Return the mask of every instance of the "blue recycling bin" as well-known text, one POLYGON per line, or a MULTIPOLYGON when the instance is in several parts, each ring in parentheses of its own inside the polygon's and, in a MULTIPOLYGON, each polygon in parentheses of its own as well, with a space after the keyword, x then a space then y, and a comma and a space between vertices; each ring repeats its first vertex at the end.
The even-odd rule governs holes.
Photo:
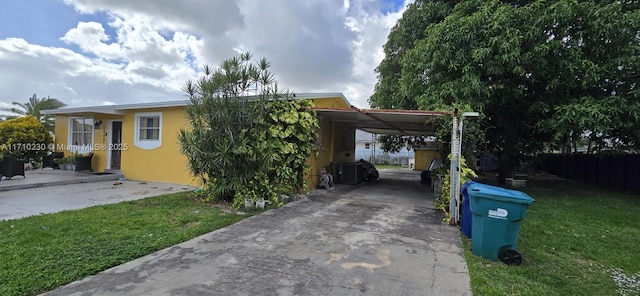
POLYGON ((501 261, 507 264, 519 265, 522 260, 521 256, 516 250, 517 242, 519 235, 521 222, 525 217, 528 206, 535 200, 523 192, 484 184, 477 183, 470 185, 467 189, 470 199, 470 207, 472 214, 472 253, 493 261, 501 261))
POLYGON ((468 191, 468 187, 474 184, 478 183, 473 181, 469 181, 464 183, 461 187, 461 194, 463 195, 462 204, 462 217, 461 230, 466 237, 471 238, 472 236, 472 213, 470 207, 470 203, 469 199, 470 199, 468 191))

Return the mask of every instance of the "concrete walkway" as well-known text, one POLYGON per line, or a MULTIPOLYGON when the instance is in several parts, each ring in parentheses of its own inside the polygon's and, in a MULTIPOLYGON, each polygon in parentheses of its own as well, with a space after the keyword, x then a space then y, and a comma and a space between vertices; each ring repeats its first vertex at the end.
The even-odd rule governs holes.
MULTIPOLYGON (((116 203, 177 192, 193 190, 194 188, 188 186, 171 184, 131 181, 99 181, 102 179, 89 176, 83 183, 69 184, 53 186, 38 187, 0 192, 0 221, 23 218, 28 216, 37 215, 84 208, 92 206, 116 203)), ((59 182, 65 182, 65 176, 51 175, 45 180, 48 184, 59 182)), ((29 179, 33 180, 33 176, 27 176, 25 180, 29 179)), ((16 181, 20 179, 11 179, 10 181, 16 181)), ((19 176, 14 178, 23 178, 19 176)))
MULTIPOLYGON (((54 186, 75 184, 96 182, 101 181, 116 180, 124 175, 117 173, 106 174, 102 173, 92 173, 84 171, 76 173, 76 172, 69 170, 55 170, 48 168, 42 170, 38 169, 25 171, 25 176, 15 176, 10 179, 1 178, 0 183, 0 192, 5 191, 18 190, 32 188, 54 186)), ((4 195, 2 192, 0 196, 4 195)))
POLYGON ((381 170, 381 182, 341 187, 349 190, 316 191, 307 198, 244 220, 224 228, 124 264, 50 292, 43 295, 298 295, 470 295, 469 276, 462 254, 459 229, 442 224, 441 218, 433 206, 433 197, 429 190, 418 183, 419 173, 406 170, 381 170))

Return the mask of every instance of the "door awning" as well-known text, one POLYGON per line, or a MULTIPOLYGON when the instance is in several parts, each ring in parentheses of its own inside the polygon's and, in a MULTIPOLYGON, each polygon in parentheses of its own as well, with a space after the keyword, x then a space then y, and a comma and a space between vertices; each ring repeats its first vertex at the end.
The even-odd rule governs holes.
POLYGON ((347 108, 333 108, 313 107, 317 114, 323 118, 333 121, 346 123, 356 128, 370 133, 379 134, 419 136, 434 136, 436 131, 434 124, 434 119, 452 115, 452 113, 435 111, 407 110, 373 109, 360 109, 355 107, 347 108))

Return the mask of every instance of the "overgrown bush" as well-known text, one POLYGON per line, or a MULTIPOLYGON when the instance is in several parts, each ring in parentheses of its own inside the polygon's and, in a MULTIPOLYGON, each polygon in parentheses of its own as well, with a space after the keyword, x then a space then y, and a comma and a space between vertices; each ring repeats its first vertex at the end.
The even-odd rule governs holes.
POLYGON ((29 116, 21 117, 0 122, 0 154, 12 155, 19 159, 28 160, 36 160, 46 155, 53 142, 52 136, 40 122, 40 121, 33 116, 29 116))
POLYGON ((191 100, 186 112, 190 125, 179 132, 179 141, 182 153, 187 157, 190 171, 203 185, 203 197, 208 200, 222 200, 231 202, 236 209, 241 206, 247 198, 254 200, 266 199, 278 205, 278 195, 299 192, 306 187, 304 173, 306 159, 317 136, 318 122, 310 100, 295 100, 291 94, 279 91, 273 75, 269 70, 270 64, 264 59, 254 63, 249 53, 223 61, 217 68, 204 67, 204 76, 197 82, 188 81, 184 88, 191 100))

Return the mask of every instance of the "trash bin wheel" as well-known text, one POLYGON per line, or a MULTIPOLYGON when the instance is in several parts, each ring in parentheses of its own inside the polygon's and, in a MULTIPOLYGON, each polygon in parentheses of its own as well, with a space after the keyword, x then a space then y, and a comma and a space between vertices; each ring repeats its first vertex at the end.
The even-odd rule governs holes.
POLYGON ((504 263, 508 265, 520 265, 522 262, 522 257, 520 253, 515 250, 511 249, 502 249, 499 255, 499 260, 504 263))

